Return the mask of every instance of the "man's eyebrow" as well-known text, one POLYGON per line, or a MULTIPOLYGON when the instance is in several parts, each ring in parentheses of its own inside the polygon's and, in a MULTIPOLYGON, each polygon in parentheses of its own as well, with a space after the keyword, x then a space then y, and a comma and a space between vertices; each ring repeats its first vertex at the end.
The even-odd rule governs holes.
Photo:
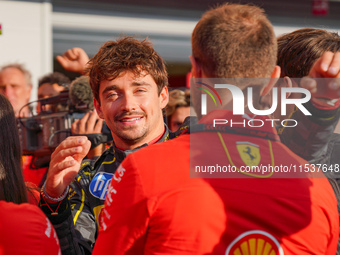
POLYGON ((145 85, 150 86, 152 85, 144 81, 134 81, 132 84, 132 86, 140 86, 145 85))
MULTIPOLYGON (((134 81, 133 83, 132 81, 132 86, 140 86, 147 85, 145 86, 150 86, 152 85, 144 81, 134 81)), ((107 87, 103 90, 102 94, 104 94, 108 92, 109 91, 118 89, 119 88, 115 85, 112 85, 107 87)))
POLYGON ((107 87, 103 90, 102 94, 104 94, 108 92, 109 91, 117 89, 117 86, 116 85, 112 85, 107 87))

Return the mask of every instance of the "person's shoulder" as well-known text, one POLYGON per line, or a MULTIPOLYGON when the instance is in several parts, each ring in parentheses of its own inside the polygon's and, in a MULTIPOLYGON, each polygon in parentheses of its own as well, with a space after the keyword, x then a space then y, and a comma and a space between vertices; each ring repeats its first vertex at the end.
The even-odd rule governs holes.
POLYGON ((97 171, 94 166, 96 161, 94 160, 87 159, 82 161, 80 169, 77 175, 73 181, 74 182, 78 182, 81 180, 83 181, 80 183, 84 183, 84 180, 89 180, 85 182, 87 183, 90 181, 97 171))
MULTIPOLYGON (((17 204, 10 202, 0 201, 0 212, 1 224, 4 228, 5 226, 16 229, 15 228, 27 231, 32 228, 43 231, 47 225, 48 219, 38 206, 26 203, 17 204)), ((36 234, 39 235, 38 231, 36 234)))
POLYGON ((32 205, 27 203, 17 204, 10 202, 0 201, 0 247, 7 251, 6 254, 26 254, 27 251, 34 250, 39 251, 39 254, 60 254, 59 242, 52 224, 38 206, 32 205))
POLYGON ((11 202, 1 201, 0 202, 0 214, 6 214, 13 217, 13 216, 18 215, 25 215, 25 217, 19 217, 22 218, 32 217, 34 218, 41 217, 45 218, 45 214, 41 211, 39 207, 35 205, 27 203, 17 204, 11 202))
POLYGON ((102 154, 102 155, 95 159, 86 159, 82 161, 80 170, 79 171, 76 178, 77 180, 79 177, 83 178, 86 176, 91 178, 94 174, 95 175, 99 168, 101 164, 108 156, 113 155, 112 146, 111 146, 105 150, 102 154))
POLYGON ((132 175, 136 174, 142 176, 146 175, 149 177, 154 176, 158 176, 162 178, 166 175, 163 173, 168 171, 174 173, 177 169, 168 170, 175 165, 180 165, 183 167, 187 167, 189 161, 190 153, 190 135, 183 135, 174 139, 144 147, 139 150, 128 155, 122 164, 122 168, 127 172, 132 175))
POLYGON ((337 206, 337 202, 334 191, 328 179, 326 178, 310 178, 312 179, 308 179, 313 183, 311 184, 309 189, 310 195, 310 199, 312 203, 312 204, 320 206, 326 209, 328 213, 334 213, 334 215, 338 215, 337 206))
POLYGON ((156 156, 156 155, 160 157, 163 156, 174 156, 177 154, 182 154, 184 150, 185 151, 190 149, 190 135, 188 134, 184 134, 180 136, 163 142, 150 145, 143 148, 129 155, 128 157, 135 157, 133 158, 146 157, 144 156, 150 157, 151 154, 154 160, 156 156))

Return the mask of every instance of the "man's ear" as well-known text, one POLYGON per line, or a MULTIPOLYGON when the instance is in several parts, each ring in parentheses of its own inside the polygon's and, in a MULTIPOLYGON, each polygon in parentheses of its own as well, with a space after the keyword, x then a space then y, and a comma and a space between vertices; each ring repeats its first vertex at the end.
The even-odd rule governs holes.
POLYGON ((264 96, 268 94, 272 89, 276 83, 279 78, 280 78, 281 70, 280 66, 278 66, 276 65, 271 75, 271 77, 267 85, 265 85, 262 89, 260 93, 260 96, 264 96))
POLYGON ((32 85, 30 85, 32 84, 28 85, 27 90, 27 102, 31 101, 30 100, 32 89, 32 85))
POLYGON ((191 69, 191 77, 194 78, 202 78, 202 70, 201 66, 198 62, 193 56, 189 56, 192 68, 191 69))
MULTIPOLYGON (((292 80, 287 76, 285 76, 284 79, 284 87, 288 88, 292 88, 293 87, 292 80)), ((286 93, 288 99, 289 96, 290 98, 291 93, 289 92, 290 93, 286 93)))
POLYGON ((101 109, 100 103, 94 98, 93 100, 95 109, 96 109, 98 116, 102 119, 104 119, 104 116, 101 109))
POLYGON ((159 97, 160 99, 160 101, 161 109, 165 108, 168 103, 169 99, 169 95, 168 88, 166 85, 162 90, 159 97))

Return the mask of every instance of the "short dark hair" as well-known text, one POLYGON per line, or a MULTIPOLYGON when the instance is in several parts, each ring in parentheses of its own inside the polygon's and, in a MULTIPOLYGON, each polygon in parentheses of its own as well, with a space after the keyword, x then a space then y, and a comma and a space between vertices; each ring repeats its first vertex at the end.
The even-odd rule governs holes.
POLYGON ((300 78, 304 76, 307 76, 311 68, 316 60, 321 57, 323 53, 327 51, 336 52, 340 51, 340 36, 336 33, 320 29, 308 28, 303 28, 287 34, 283 35, 278 38, 278 59, 277 63, 281 68, 281 77, 288 76, 294 78, 300 78))
POLYGON ((153 48, 151 43, 146 40, 147 39, 140 41, 131 37, 126 37, 113 41, 108 41, 102 46, 94 57, 90 59, 87 71, 90 79, 90 83, 94 97, 99 103, 99 92, 100 82, 104 80, 112 80, 118 77, 122 72, 129 71, 133 72, 135 75, 139 75, 143 71, 145 71, 152 76, 158 87, 158 92, 160 93, 164 87, 168 85, 168 76, 164 61, 153 48))
POLYGON ((70 79, 66 76, 64 74, 57 72, 53 72, 55 73, 51 73, 44 76, 40 79, 39 80, 39 87, 44 84, 46 83, 53 84, 59 84, 57 85, 62 86, 65 84, 69 85, 70 81, 70 79))
POLYGON ((277 48, 277 41, 271 24, 261 8, 255 6, 234 4, 226 4, 206 12, 196 26, 192 35, 192 46, 193 56, 200 64, 205 73, 212 78, 266 78, 270 76, 276 64, 277 48))

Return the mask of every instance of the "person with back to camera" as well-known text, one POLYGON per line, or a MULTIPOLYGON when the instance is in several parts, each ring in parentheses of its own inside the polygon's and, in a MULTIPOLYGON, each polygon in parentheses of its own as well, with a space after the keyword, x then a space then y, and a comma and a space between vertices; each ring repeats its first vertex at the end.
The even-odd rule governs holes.
POLYGON ((26 186, 23 177, 21 167, 21 151, 18 132, 16 126, 16 121, 13 108, 8 100, 4 95, 0 95, 0 125, 2 132, 0 132, 0 254, 8 255, 19 254, 36 254, 55 255, 60 254, 59 240, 53 227, 47 218, 36 205, 28 204, 27 202, 33 203, 34 197, 31 188, 26 186))
MULTIPOLYGON (((192 75, 193 79, 191 95, 194 106, 200 120, 198 125, 190 127, 190 135, 184 135, 166 143, 154 145, 140 150, 128 156, 117 170, 109 188, 100 222, 101 226, 93 254, 224 254, 335 254, 339 229, 339 220, 334 192, 322 173, 286 173, 278 171, 254 172, 244 171, 254 166, 277 166, 302 165, 308 163, 293 153, 281 142, 268 116, 256 116, 265 125, 254 127, 231 126, 230 121, 223 126, 214 128, 215 119, 227 119, 239 123, 254 120, 255 116, 246 105, 244 115, 231 112, 233 102, 230 90, 224 88, 216 89, 222 103, 214 105, 213 100, 206 100, 207 114, 202 111, 200 99, 206 95, 201 88, 208 88, 204 84, 235 84, 245 92, 252 87, 254 108, 259 109, 262 105, 260 98, 270 92, 280 74, 280 68, 276 66, 277 43, 272 26, 259 7, 235 4, 224 4, 205 13, 196 26, 192 35, 192 75), (219 78, 216 82, 209 78, 219 78), (224 171, 216 172, 223 167, 224 171)), ((324 59, 326 70, 317 66, 312 70, 326 75, 339 59, 324 59)))
MULTIPOLYGON (((90 147, 90 141, 84 136, 69 137, 58 146, 52 155, 47 178, 42 190, 42 195, 40 200, 41 208, 49 218, 55 227, 60 239, 63 254, 90 254, 96 239, 98 230, 98 218, 101 214, 108 187, 115 172, 121 161, 129 154, 145 146, 168 140, 176 135, 168 130, 163 121, 163 109, 168 101, 168 80, 164 61, 146 40, 140 41, 130 37, 125 37, 114 41, 106 42, 88 64, 88 73, 94 98, 94 105, 100 118, 104 119, 113 136, 114 144, 108 149, 95 161, 82 161, 90 147)), ((70 63, 79 62, 77 58, 73 59, 66 58, 70 63)))

